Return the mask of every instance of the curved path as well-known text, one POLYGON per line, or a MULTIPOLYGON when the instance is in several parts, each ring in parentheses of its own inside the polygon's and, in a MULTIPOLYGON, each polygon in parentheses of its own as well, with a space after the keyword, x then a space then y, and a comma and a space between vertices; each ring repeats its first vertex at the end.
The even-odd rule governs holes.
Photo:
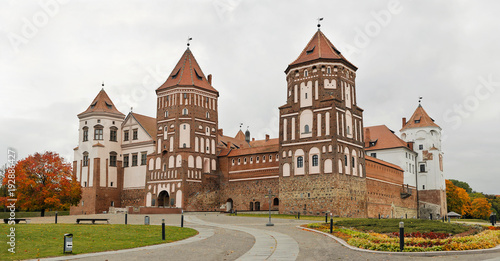
POLYGON ((213 223, 200 220, 197 216, 188 216, 186 221, 201 225, 216 227, 244 232, 252 235, 255 239, 255 243, 251 249, 243 255, 236 260, 296 260, 299 252, 299 247, 297 242, 289 236, 275 231, 258 229, 232 225, 213 223))

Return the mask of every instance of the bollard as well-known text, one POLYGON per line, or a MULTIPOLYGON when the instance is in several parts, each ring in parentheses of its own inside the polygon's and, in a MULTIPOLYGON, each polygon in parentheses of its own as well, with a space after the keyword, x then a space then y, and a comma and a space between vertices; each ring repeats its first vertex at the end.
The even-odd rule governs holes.
POLYGON ((332 235, 333 231, 333 216, 331 212, 330 217, 331 215, 330 222, 330 232, 332 235))
POLYGON ((184 221, 183 212, 182 210, 181 217, 181 228, 183 228, 184 221))
POLYGON ((430 213, 430 220, 432 220, 432 213, 430 213))
POLYGON ((55 224, 59 223, 58 222, 58 213, 56 210, 55 215, 55 224))
POLYGON ((125 225, 127 225, 128 221, 128 215, 129 214, 125 213, 125 225))
POLYGON ((378 217, 378 219, 381 219, 381 216, 379 212, 378 217))
POLYGON ((405 219, 407 219, 407 212, 405 215, 405 219))
POLYGON ((325 213, 325 223, 328 223, 328 213, 325 213))
POLYGON ((237 210, 235 208, 235 216, 237 216, 237 210))
POLYGON ((162 219, 162 240, 165 240, 165 219, 162 219))
POLYGON ((298 213, 298 218, 300 221, 300 210, 298 213))
POLYGON ((400 251, 402 252, 404 248, 404 222, 400 222, 399 224, 400 232, 399 230, 400 238, 400 251))

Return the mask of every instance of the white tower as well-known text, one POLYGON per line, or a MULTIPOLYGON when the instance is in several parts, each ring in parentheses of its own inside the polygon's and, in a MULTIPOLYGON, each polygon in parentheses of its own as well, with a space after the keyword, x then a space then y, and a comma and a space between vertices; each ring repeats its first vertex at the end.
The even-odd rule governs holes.
POLYGON ((417 183, 419 206, 420 217, 426 219, 430 218, 434 219, 445 216, 447 212, 445 179, 443 169, 443 153, 441 149, 441 129, 419 104, 419 105, 409 120, 403 119, 403 126, 401 130, 401 137, 404 141, 413 143, 413 149, 418 155, 415 163, 417 175, 417 183))
POLYGON ((111 100, 103 89, 102 89, 86 110, 78 115, 79 121, 79 145, 74 150, 74 154, 73 171, 82 187, 82 201, 76 206, 71 208, 71 214, 88 214, 101 213, 108 210, 110 206, 120 207, 120 195, 123 184, 123 169, 121 165, 121 126, 125 115, 118 111, 111 100))

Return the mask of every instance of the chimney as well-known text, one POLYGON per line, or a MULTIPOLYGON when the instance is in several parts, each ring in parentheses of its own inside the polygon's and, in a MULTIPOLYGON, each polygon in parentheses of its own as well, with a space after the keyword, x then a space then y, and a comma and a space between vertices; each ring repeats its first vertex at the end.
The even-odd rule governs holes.
POLYGON ((402 119, 402 127, 404 128, 406 124, 406 119, 404 116, 402 119))
POLYGON ((255 138, 252 138, 252 141, 255 141, 255 138))
POLYGON ((267 141, 271 138, 270 137, 267 133, 265 136, 265 140, 267 141))
POLYGON ((369 146, 370 148, 369 143, 371 139, 370 134, 370 130, 369 128, 365 128, 365 148, 369 148, 369 146))
POLYGON ((211 86, 212 83, 212 76, 210 73, 208 76, 208 81, 211 86))
POLYGON ((228 141, 227 144, 228 149, 231 149, 232 145, 232 143, 228 141))

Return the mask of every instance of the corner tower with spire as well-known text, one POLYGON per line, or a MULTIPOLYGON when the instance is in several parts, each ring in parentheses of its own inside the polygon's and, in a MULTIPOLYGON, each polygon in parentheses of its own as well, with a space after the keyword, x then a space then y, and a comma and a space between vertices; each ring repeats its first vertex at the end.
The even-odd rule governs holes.
POLYGON ((71 214, 92 214, 101 213, 108 210, 110 206, 115 207, 121 207, 121 196, 123 180, 123 172, 121 156, 121 125, 124 119, 125 115, 119 111, 117 109, 103 88, 102 88, 86 110, 77 115, 79 119, 79 132, 78 145, 74 150, 73 172, 82 187, 82 199, 77 206, 72 206, 70 210, 71 214))
POLYGON ((173 70, 164 83, 156 90, 157 98, 157 126, 156 151, 148 156, 148 169, 146 177, 146 206, 158 206, 182 208, 186 210, 195 210, 187 197, 191 194, 201 191, 203 186, 217 182, 217 175, 214 174, 217 168, 217 157, 216 152, 218 121, 218 91, 211 86, 211 75, 205 76, 189 47, 188 47, 173 70))
POLYGON ((420 103, 408 121, 404 117, 402 121, 401 138, 406 142, 413 143, 413 149, 418 154, 415 161, 417 176, 417 182, 419 210, 419 214, 421 218, 431 218, 436 219, 445 216, 447 213, 446 190, 444 173, 443 168, 443 153, 441 147, 441 129, 427 113, 420 103))
POLYGON ((319 28, 296 60, 285 69, 287 84, 287 103, 280 107, 280 155, 281 159, 280 170, 280 208, 281 213, 301 212, 308 214, 331 212, 335 215, 354 217, 366 217, 367 211, 364 150, 363 145, 363 110, 357 105, 355 80, 357 67, 347 60, 322 32, 319 28))

